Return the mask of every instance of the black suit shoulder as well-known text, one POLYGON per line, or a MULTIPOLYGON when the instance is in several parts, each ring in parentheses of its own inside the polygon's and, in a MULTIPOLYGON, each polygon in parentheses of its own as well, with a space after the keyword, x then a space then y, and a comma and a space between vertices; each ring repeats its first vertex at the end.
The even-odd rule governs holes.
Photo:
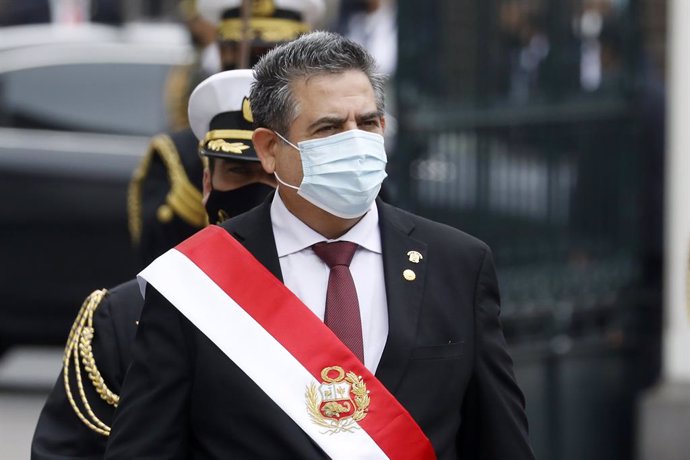
POLYGON ((434 221, 388 204, 379 201, 380 223, 382 230, 382 239, 386 237, 391 228, 404 233, 410 237, 423 242, 434 259, 443 261, 449 270, 447 274, 458 273, 478 272, 487 256, 491 260, 491 250, 485 242, 463 231, 449 225, 434 221))
POLYGON ((383 215, 390 218, 394 216, 395 220, 402 221, 409 221, 408 225, 412 224, 413 227, 411 235, 414 236, 414 231, 424 235, 436 235, 439 240, 446 241, 455 241, 456 244, 480 248, 484 250, 488 249, 487 244, 481 240, 455 227, 426 218, 394 206, 383 202, 379 202, 379 207, 383 215))

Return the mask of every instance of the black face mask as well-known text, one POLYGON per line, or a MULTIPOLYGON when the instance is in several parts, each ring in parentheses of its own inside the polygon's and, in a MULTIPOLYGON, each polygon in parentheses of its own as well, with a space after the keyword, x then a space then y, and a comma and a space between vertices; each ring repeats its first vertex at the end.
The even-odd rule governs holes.
POLYGON ((275 189, 271 186, 261 183, 253 183, 233 190, 225 191, 220 191, 212 189, 205 205, 210 224, 220 223, 229 218, 245 212, 262 203, 268 194, 275 189))

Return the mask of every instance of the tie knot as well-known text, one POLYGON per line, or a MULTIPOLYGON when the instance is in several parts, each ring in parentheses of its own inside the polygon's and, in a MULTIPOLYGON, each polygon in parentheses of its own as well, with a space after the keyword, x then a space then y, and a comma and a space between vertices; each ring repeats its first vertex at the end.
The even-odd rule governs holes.
POLYGON ((339 241, 328 243, 325 242, 317 243, 312 246, 313 251, 327 264, 329 268, 340 265, 349 267, 355 251, 358 245, 354 243, 345 241, 339 241))

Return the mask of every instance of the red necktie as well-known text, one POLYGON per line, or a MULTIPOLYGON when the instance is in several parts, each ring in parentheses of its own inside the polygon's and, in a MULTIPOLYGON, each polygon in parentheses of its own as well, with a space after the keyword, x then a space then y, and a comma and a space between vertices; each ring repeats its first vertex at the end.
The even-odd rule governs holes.
POLYGON ((312 246, 314 251, 330 268, 327 291, 324 322, 338 337, 363 363, 364 361, 362 331, 358 300, 355 285, 349 269, 357 244, 343 241, 328 243, 318 243, 312 246))

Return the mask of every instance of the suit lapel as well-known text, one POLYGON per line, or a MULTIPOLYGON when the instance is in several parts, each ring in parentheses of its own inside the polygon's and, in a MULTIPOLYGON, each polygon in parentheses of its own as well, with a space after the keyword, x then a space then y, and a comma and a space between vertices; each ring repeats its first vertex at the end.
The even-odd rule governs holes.
POLYGON ((380 223, 385 283, 388 307, 389 329, 387 341, 376 373, 377 377, 393 394, 405 372, 415 341, 426 273, 426 258, 427 245, 410 236, 414 228, 414 223, 403 213, 379 200, 378 204, 380 223), (423 257, 416 263, 412 262, 408 254, 411 250, 418 252, 423 257), (414 280, 405 279, 403 272, 407 270, 412 270, 408 274, 409 279, 414 272, 414 280))

